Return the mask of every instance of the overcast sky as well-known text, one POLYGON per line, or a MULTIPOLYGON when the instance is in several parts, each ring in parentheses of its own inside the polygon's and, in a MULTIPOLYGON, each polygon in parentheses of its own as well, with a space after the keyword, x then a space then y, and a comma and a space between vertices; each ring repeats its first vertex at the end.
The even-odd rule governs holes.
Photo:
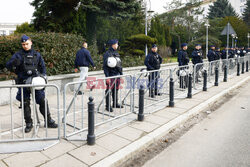
MULTIPOLYGON (((18 23, 29 22, 31 21, 34 10, 34 9, 29 3, 33 0, 0 0, 0 23, 18 23)), ((152 10, 159 14, 165 12, 165 10, 162 6, 166 6, 166 2, 172 0, 151 0, 151 10, 152 10)))

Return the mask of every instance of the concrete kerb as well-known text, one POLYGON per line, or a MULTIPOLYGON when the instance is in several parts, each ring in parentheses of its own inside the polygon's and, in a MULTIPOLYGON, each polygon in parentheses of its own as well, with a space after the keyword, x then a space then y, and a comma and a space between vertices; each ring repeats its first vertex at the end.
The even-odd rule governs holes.
POLYGON ((108 157, 107 157, 93 165, 91 166, 93 167, 114 166, 119 166, 119 165, 127 160, 131 157, 139 152, 154 142, 154 141, 158 140, 167 134, 173 129, 177 127, 185 122, 189 119, 196 115, 215 103, 219 99, 242 85, 249 80, 250 80, 250 76, 248 76, 248 77, 240 81, 240 82, 229 88, 224 90, 216 95, 201 103, 197 106, 191 109, 185 113, 172 120, 166 124, 157 129, 141 138, 138 140, 123 148, 108 157))

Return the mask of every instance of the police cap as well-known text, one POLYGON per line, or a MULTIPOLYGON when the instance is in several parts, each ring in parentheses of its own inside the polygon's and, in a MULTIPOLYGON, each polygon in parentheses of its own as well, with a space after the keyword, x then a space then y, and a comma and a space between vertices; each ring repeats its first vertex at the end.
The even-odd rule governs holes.
POLYGON ((21 43, 25 42, 31 38, 26 35, 23 35, 21 38, 21 43))

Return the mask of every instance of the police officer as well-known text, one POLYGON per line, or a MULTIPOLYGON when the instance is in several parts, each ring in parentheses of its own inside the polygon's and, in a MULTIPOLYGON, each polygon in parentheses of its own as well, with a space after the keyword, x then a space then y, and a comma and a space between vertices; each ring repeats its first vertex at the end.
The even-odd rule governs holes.
POLYGON ((184 71, 189 67, 181 67, 184 66, 188 65, 189 61, 190 61, 187 53, 187 47, 188 49, 187 43, 182 43, 181 45, 181 49, 178 53, 178 65, 181 66, 178 72, 178 74, 180 77, 180 88, 186 88, 188 83, 188 76, 187 74, 183 75, 183 71, 184 71))
MULTIPOLYGON (((6 65, 9 70, 14 70, 14 71, 17 75, 16 85, 17 84, 26 84, 26 80, 27 81, 33 77, 42 76, 46 76, 46 70, 44 61, 41 55, 32 48, 32 43, 31 38, 30 38, 24 34, 21 38, 22 49, 15 53, 7 63, 6 65)), ((35 90, 35 99, 37 104, 39 104, 39 109, 45 120, 46 116, 45 115, 45 108, 47 107, 47 122, 45 122, 45 127, 47 123, 47 128, 57 128, 57 124, 55 122, 51 117, 48 105, 48 103, 46 107, 45 105, 45 94, 44 89, 40 90, 35 90)), ((31 131, 33 127, 33 122, 31 117, 30 98, 31 91, 30 88, 23 88, 23 94, 24 104, 20 104, 24 106, 24 117, 26 125, 25 129, 25 133, 27 133, 31 131)), ((16 99, 21 102, 22 97, 21 92, 21 88, 18 88, 16 99)))
POLYGON ((225 49, 224 48, 221 54, 221 58, 222 60, 227 59, 227 52, 228 48, 226 46, 225 49))
POLYGON ((216 56, 215 53, 215 47, 216 46, 212 45, 211 44, 210 49, 208 52, 208 56, 207 54, 208 60, 209 62, 214 61, 216 56))
POLYGON ((221 52, 219 47, 216 47, 215 52, 215 60, 220 60, 221 56, 221 52))
POLYGON ((244 57, 246 53, 244 46, 243 45, 240 49, 240 57, 244 57))
POLYGON ((203 58, 202 53, 201 46, 200 44, 196 44, 195 47, 194 51, 192 53, 192 63, 193 63, 195 67, 195 71, 194 71, 196 75, 195 74, 196 78, 195 76, 195 81, 198 82, 199 80, 198 81, 199 76, 199 72, 203 65, 198 63, 203 63, 203 58))
MULTIPOLYGON (((149 53, 146 57, 144 63, 147 68, 147 71, 158 70, 160 69, 160 65, 162 64, 162 58, 157 52, 158 49, 156 44, 153 44, 149 53)), ((161 94, 158 89, 159 87, 158 82, 159 76, 159 72, 157 71, 153 72, 151 72, 148 77, 149 81, 149 96, 152 98, 156 97, 154 96, 156 95, 160 96, 161 94)))
MULTIPOLYGON (((110 47, 108 51, 103 55, 103 65, 104 73, 106 77, 111 77, 116 76, 123 75, 122 67, 122 63, 120 57, 120 56, 117 50, 118 48, 118 40, 114 39, 113 39, 109 41, 110 47)), ((122 105, 118 103, 118 93, 120 82, 120 78, 114 77, 116 78, 107 79, 106 82, 107 88, 105 92, 106 98, 106 105, 105 109, 110 112, 113 112, 113 110, 111 106, 111 99, 110 94, 112 94, 113 104, 113 108, 123 108, 123 106, 122 105)))
MULTIPOLYGON (((86 41, 84 41, 82 45, 82 47, 81 49, 77 51, 76 55, 75 64, 75 72, 79 71, 78 70, 79 67, 80 69, 80 77, 79 81, 81 81, 85 80, 88 75, 89 64, 90 66, 90 63, 95 70, 96 68, 92 59, 90 53, 87 49, 88 45, 86 41)), ((83 93, 84 92, 78 91, 78 95, 82 95, 83 93)), ((79 84, 78 87, 80 86, 79 84)))

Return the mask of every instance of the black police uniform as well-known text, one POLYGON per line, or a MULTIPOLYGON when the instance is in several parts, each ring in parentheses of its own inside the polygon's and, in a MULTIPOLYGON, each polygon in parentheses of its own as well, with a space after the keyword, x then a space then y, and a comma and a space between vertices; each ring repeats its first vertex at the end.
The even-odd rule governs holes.
MULTIPOLYGON (((151 51, 146 57, 144 63, 147 68, 147 71, 158 70, 160 69, 160 65, 162 64, 162 57, 155 52, 153 52, 151 51)), ((148 86, 149 90, 149 96, 153 98, 156 96, 154 95, 161 95, 158 90, 159 86, 158 83, 159 75, 160 75, 158 71, 154 72, 151 72, 148 77, 149 82, 148 86)))
MULTIPOLYGON (((39 53, 32 49, 28 51, 26 51, 22 49, 13 55, 9 61, 7 62, 6 67, 10 70, 14 70, 14 71, 17 75, 16 85, 17 84, 26 84, 26 80, 27 80, 31 77, 35 77, 40 75, 45 76, 46 74, 45 64, 43 59, 39 53)), ((27 133, 27 132, 31 131, 32 127, 33 127, 31 115, 30 100, 30 96, 31 92, 30 88, 23 88, 24 106, 24 117, 26 124, 25 132, 27 133)), ((35 90, 35 99, 37 104, 39 104, 39 109, 45 120, 45 95, 44 90, 35 90)), ((55 121, 51 118, 48 106, 47 104, 47 117, 48 127, 53 128, 57 128, 57 124, 55 124, 55 121)), ((18 88, 16 99, 21 102, 21 88, 18 88)))
MULTIPOLYGON (((188 65, 189 61, 189 58, 187 53, 185 49, 184 51, 183 49, 179 51, 178 54, 178 65, 180 66, 184 66, 188 65)), ((184 76, 180 76, 180 88, 186 88, 188 85, 188 75, 184 76)), ((180 67, 179 72, 178 70, 178 75, 182 75, 180 73, 180 71, 185 70, 187 70, 188 67, 180 67)))
POLYGON ((208 52, 208 56, 207 54, 208 60, 209 62, 214 61, 216 56, 215 51, 216 50, 210 49, 208 52))
POLYGON ((196 75, 195 80, 197 82, 199 77, 200 77, 198 72, 200 71, 203 66, 203 64, 199 64, 199 63, 203 63, 203 61, 202 50, 200 49, 195 49, 192 53, 192 62, 195 66, 196 65, 195 71, 196 75))
MULTIPOLYGON (((119 53, 111 47, 110 47, 108 51, 103 55, 103 67, 105 76, 108 77, 123 75, 122 63, 120 57, 119 53), (113 57, 117 60, 117 64, 116 67, 112 68, 108 66, 107 61, 109 57, 113 57)), ((112 112, 113 110, 110 103, 110 93, 111 91, 113 102, 113 107, 116 108, 123 108, 123 106, 122 105, 118 103, 118 92, 120 85, 120 78, 111 78, 106 81, 107 88, 105 92, 106 96, 106 110, 112 112)))
POLYGON ((216 50, 215 53, 215 60, 220 60, 221 56, 221 52, 218 50, 216 50))

